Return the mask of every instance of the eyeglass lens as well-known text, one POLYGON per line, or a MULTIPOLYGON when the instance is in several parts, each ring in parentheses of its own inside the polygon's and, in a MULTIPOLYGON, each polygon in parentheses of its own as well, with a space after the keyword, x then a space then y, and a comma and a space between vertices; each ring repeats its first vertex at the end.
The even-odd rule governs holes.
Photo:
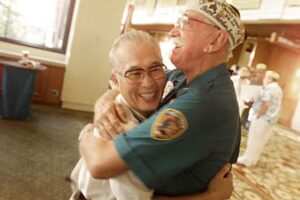
POLYGON ((165 66, 160 64, 161 65, 157 65, 153 66, 149 69, 148 70, 140 69, 128 70, 130 71, 125 72, 125 77, 129 82, 133 82, 142 81, 146 74, 150 77, 156 80, 160 79, 165 78, 166 74, 165 66))

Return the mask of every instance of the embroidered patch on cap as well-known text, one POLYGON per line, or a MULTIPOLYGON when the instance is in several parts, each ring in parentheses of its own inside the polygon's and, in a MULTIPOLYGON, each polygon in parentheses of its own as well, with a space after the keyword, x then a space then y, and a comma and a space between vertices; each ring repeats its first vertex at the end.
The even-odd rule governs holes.
POLYGON ((154 122, 152 126, 151 133, 151 138, 158 140, 170 140, 178 137, 184 133, 187 129, 188 127, 188 123, 186 118, 184 114, 181 112, 177 110, 173 109, 167 109, 160 113, 154 122))
POLYGON ((245 28, 240 18, 239 11, 235 7, 228 3, 224 0, 189 0, 184 10, 191 10, 196 11, 203 15, 216 24, 220 28, 225 30, 228 32, 231 49, 233 49, 237 46, 244 41, 245 33, 245 28))

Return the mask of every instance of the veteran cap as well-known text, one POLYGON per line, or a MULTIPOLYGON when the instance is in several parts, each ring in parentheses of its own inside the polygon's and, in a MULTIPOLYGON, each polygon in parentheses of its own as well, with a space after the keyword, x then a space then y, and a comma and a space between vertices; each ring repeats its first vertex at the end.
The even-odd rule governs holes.
POLYGON ((280 75, 276 72, 271 70, 269 70, 267 71, 265 76, 273 78, 276 82, 277 81, 280 79, 280 75))
POLYGON ((227 31, 229 35, 229 38, 231 49, 233 49, 237 46, 244 41, 245 33, 245 29, 240 17, 239 11, 235 7, 228 3, 224 0, 189 0, 184 10, 190 10, 198 12, 206 17, 214 23, 221 29, 223 29, 227 31))

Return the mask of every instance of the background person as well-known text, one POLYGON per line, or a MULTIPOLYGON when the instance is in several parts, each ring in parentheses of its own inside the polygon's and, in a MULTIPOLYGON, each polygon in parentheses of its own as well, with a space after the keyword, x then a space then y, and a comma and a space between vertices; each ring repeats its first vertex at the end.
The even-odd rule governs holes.
POLYGON ((231 76, 231 80, 233 81, 234 87, 236 94, 238 102, 239 107, 239 111, 241 115, 245 105, 244 103, 245 99, 243 99, 242 94, 243 87, 250 84, 250 79, 249 81, 250 75, 250 69, 249 71, 248 67, 242 67, 238 69, 237 75, 235 75, 231 76))
POLYGON ((265 145, 273 133, 272 126, 276 122, 278 118, 282 100, 282 90, 278 83, 280 76, 277 72, 273 71, 267 71, 263 80, 264 85, 264 89, 260 96, 256 99, 253 105, 253 118, 250 125, 246 149, 244 154, 238 158, 238 163, 247 166, 254 166, 258 161, 260 155, 265 145))
MULTIPOLYGON (((260 92, 261 89, 262 91, 263 81, 267 67, 267 65, 263 63, 258 63, 255 68, 252 72, 250 76, 250 86, 253 88, 250 90, 255 90, 260 92)), ((257 96, 254 96, 244 101, 245 107, 242 112, 241 117, 242 127, 247 130, 249 130, 250 124, 252 120, 253 116, 253 111, 252 106, 257 96)))
POLYGON ((258 85, 262 86, 263 85, 263 81, 265 74, 265 73, 267 69, 267 65, 263 63, 258 63, 258 65, 257 63, 254 71, 252 75, 250 81, 252 86, 253 85, 258 85))

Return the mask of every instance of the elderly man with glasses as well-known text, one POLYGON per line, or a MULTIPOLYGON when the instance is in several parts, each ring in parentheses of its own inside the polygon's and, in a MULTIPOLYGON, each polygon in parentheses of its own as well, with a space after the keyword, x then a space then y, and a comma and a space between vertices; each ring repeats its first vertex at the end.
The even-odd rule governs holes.
MULTIPOLYGON (((112 84, 117 88, 120 93, 115 99, 116 102, 121 103, 126 106, 127 112, 130 117, 130 122, 122 125, 123 128, 128 131, 151 115, 158 107, 164 88, 166 80, 166 69, 163 63, 158 43, 148 34, 144 32, 139 31, 135 32, 128 32, 117 38, 110 52, 110 61, 112 65, 112 84), (123 54, 130 50, 131 54, 123 54), (147 58, 140 59, 146 54, 147 58)), ((130 171, 116 177, 111 178, 107 180, 94 179, 91 175, 85 161, 82 157, 72 172, 71 176, 73 183, 73 193, 70 199, 73 200, 83 199, 102 200, 114 200, 112 199, 124 200, 128 199, 133 200, 148 200, 152 199, 153 191, 149 189, 130 171)), ((209 190, 205 193, 199 194, 193 197, 187 196, 192 199, 204 196, 211 197, 217 196, 226 197, 227 193, 231 193, 230 177, 226 180, 220 176, 228 173, 228 166, 224 166, 210 186, 209 190), (215 188, 220 188, 216 192, 215 188)), ((95 137, 98 138, 98 130, 94 129, 92 125, 88 125, 81 133, 79 139, 80 141, 87 129, 92 129, 95 137)), ((183 196, 175 198, 179 200, 185 197, 183 196)))
MULTIPOLYGON (((233 85, 225 63, 231 55, 231 51, 244 40, 244 28, 238 12, 234 7, 222 0, 190 0, 185 10, 176 23, 170 34, 176 44, 172 52, 171 60, 178 69, 168 75, 175 88, 164 98, 160 109, 137 127, 125 134, 116 134, 122 130, 119 125, 122 120, 118 117, 124 118, 120 106, 109 106, 114 111, 103 115, 96 115, 96 121, 100 119, 98 126, 104 138, 110 134, 114 141, 107 141, 103 139, 95 141, 90 130, 85 132, 86 136, 80 143, 80 149, 87 163, 92 175, 97 178, 104 179, 116 176, 125 172, 129 169, 150 189, 154 189, 154 193, 158 195, 178 195, 194 193, 205 190, 210 180, 226 162, 235 163, 239 152, 240 131, 239 111, 233 85)), ((151 100, 153 95, 150 91, 146 96, 151 100)))

